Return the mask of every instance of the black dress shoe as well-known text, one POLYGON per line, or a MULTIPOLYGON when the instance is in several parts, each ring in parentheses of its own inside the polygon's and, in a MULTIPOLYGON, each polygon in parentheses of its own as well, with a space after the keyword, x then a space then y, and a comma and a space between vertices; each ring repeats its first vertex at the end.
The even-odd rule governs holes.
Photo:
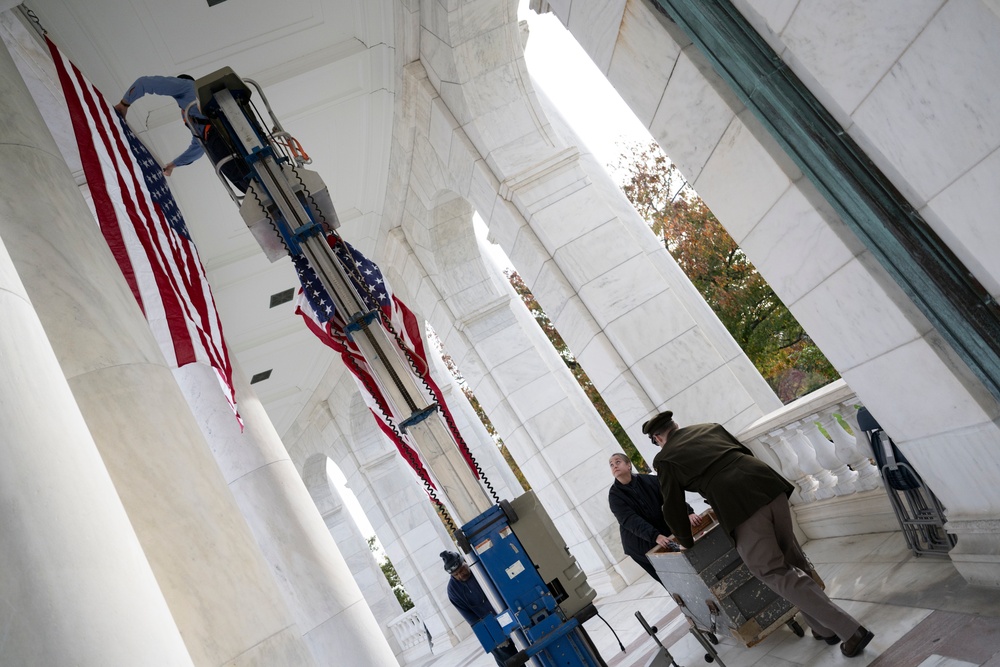
POLYGON ((861 625, 851 638, 841 644, 841 651, 847 657, 854 657, 860 653, 869 643, 874 638, 874 633, 861 625))
POLYGON ((828 636, 823 636, 819 634, 814 630, 812 630, 812 635, 814 639, 824 641, 828 644, 831 645, 835 644, 839 642, 839 637, 835 634, 828 636))

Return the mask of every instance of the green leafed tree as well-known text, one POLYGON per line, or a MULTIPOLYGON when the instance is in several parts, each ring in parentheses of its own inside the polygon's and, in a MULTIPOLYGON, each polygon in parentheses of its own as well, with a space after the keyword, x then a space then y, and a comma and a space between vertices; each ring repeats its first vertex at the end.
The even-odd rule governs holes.
POLYGON ((782 401, 787 403, 838 378, 836 371, 715 217, 704 201, 691 190, 662 150, 654 143, 644 147, 637 145, 623 155, 619 170, 626 175, 621 189, 655 233, 782 401))
MULTIPOLYGON (((414 605, 408 594, 402 584, 400 577, 388 557, 383 555, 382 559, 378 563, 385 577, 404 612, 412 609, 414 605)), ((373 535, 367 541, 369 548, 373 553, 377 553, 377 547, 376 545, 377 537, 373 535)))

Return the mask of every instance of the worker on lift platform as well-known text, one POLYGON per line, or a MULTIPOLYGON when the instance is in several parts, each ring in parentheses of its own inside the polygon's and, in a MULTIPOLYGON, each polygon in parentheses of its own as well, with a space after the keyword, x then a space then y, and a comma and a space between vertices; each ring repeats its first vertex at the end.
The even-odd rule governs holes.
MULTIPOLYGON (((132 103, 146 95, 159 95, 172 97, 180 108, 185 125, 199 132, 198 136, 193 136, 190 145, 183 153, 163 166, 164 174, 169 177, 175 167, 191 164, 207 152, 214 165, 235 154, 222 134, 213 128, 210 121, 198 109, 194 78, 184 73, 176 77, 156 76, 139 77, 130 87, 115 108, 125 118, 132 103)), ((234 159, 223 162, 220 170, 238 190, 245 193, 253 173, 242 159, 234 159)))

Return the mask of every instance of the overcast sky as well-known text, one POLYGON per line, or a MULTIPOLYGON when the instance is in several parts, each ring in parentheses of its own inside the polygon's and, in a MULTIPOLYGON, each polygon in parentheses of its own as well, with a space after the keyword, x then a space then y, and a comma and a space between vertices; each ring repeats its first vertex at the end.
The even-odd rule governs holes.
POLYGON ((537 87, 544 91, 584 142, 601 165, 616 165, 621 151, 620 144, 649 143, 652 139, 648 132, 554 14, 539 15, 527 9, 528 0, 520 0, 519 19, 528 21, 529 33, 525 56, 528 68, 537 87))

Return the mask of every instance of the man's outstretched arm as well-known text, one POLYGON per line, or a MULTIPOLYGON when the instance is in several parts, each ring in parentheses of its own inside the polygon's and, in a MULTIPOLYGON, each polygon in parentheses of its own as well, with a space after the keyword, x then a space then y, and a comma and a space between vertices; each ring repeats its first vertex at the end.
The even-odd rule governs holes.
POLYGON ((674 532, 674 537, 680 544, 686 548, 692 547, 694 543, 691 528, 691 523, 688 512, 689 506, 686 501, 684 489, 673 479, 668 470, 658 470, 657 472, 663 498, 662 513, 667 524, 674 532))

